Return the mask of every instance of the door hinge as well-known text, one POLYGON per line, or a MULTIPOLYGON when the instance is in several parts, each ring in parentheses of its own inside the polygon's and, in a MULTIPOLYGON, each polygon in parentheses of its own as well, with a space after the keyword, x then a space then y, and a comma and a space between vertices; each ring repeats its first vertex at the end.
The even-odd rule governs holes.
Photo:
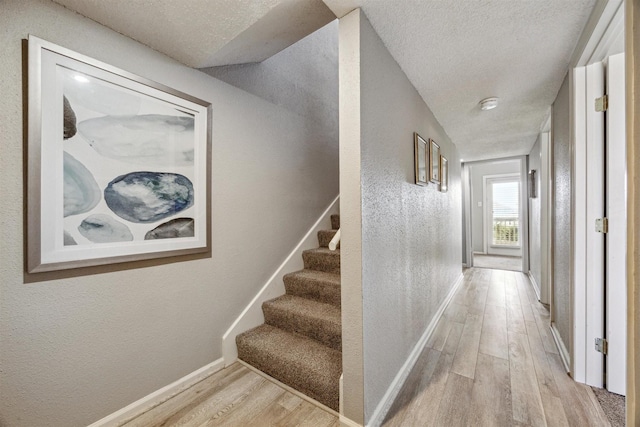
POLYGON ((608 343, 606 339, 600 338, 596 338, 595 341, 595 350, 602 353, 606 355, 608 351, 608 343))
POLYGON ((607 111, 608 107, 608 94, 607 96, 606 94, 601 97, 595 99, 595 108, 596 112, 602 112, 607 111))
POLYGON ((596 232, 602 233, 604 234, 608 233, 608 218, 604 217, 606 218, 597 218, 595 222, 595 228, 596 232))

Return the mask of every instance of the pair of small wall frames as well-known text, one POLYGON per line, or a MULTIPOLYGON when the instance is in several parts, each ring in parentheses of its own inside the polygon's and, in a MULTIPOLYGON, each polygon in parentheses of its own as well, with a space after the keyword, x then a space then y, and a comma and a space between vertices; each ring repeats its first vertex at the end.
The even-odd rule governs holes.
POLYGON ((440 146, 432 139, 424 139, 416 132, 414 136, 415 181, 417 185, 425 186, 430 182, 440 185, 440 191, 445 193, 448 189, 448 162, 446 158, 440 154, 440 146))

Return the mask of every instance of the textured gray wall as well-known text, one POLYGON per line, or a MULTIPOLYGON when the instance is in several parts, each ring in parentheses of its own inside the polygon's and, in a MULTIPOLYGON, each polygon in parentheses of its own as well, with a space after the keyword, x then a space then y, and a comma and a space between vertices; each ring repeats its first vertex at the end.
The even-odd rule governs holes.
POLYGON ((553 305, 555 324, 562 340, 571 353, 571 337, 572 323, 571 300, 571 243, 573 239, 571 232, 571 151, 570 127, 570 106, 569 75, 567 74, 554 103, 552 120, 554 193, 553 245, 554 249, 553 258, 553 305))
POLYGON ((322 130, 322 134, 330 144, 338 144, 338 19, 320 29, 270 58, 260 63, 256 63, 208 68, 201 70, 210 75, 305 117, 308 123, 322 130))
POLYGON ((338 144, 322 135, 316 137, 304 114, 290 111, 192 69, 47 0, 4 1, 0 1, 1 54, 0 75, 0 128, 2 199, 0 215, 3 230, 0 251, 0 426, 79 426, 89 424, 221 357, 221 336, 299 240, 338 193, 338 144), (127 267, 109 266, 84 270, 28 276, 24 274, 23 97, 22 40, 30 33, 73 50, 201 98, 213 103, 212 217, 213 257, 176 263, 148 262, 127 267))
POLYGON ((529 154, 529 166, 528 170, 536 170, 536 180, 537 198, 528 198, 529 202, 529 270, 538 285, 542 286, 541 248, 541 161, 541 140, 539 135, 529 154))
POLYGON ((361 152, 362 244, 362 270, 365 421, 369 420, 390 385, 461 273, 461 206, 460 163, 457 150, 428 107, 387 50, 363 14, 360 28, 361 152), (450 184, 448 193, 440 193, 436 184, 421 187, 414 184, 414 132, 436 141, 449 161, 450 184))
POLYGON ((514 174, 520 174, 520 160, 517 159, 513 160, 493 160, 470 163, 467 163, 470 169, 471 193, 471 219, 472 247, 474 252, 484 252, 484 243, 483 226, 485 208, 484 205, 484 198, 483 177, 487 175, 514 174), (482 206, 478 207, 478 202, 482 202, 482 206))

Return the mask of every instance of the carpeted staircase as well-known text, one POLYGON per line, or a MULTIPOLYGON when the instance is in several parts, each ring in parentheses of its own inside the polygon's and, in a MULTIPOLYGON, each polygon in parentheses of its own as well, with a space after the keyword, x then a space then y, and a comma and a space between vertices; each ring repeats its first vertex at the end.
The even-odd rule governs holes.
POLYGON ((263 304, 264 324, 237 336, 236 340, 239 358, 274 378, 337 411, 339 404, 339 378, 342 372, 341 327, 340 250, 332 251, 327 247, 339 227, 339 215, 331 215, 332 230, 318 231, 319 248, 303 251, 304 270, 284 275, 286 294, 263 304))

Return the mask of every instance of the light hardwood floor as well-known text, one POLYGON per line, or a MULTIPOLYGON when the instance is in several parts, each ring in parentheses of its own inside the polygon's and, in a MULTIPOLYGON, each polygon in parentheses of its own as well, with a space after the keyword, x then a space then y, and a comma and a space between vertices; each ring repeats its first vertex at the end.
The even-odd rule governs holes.
MULTIPOLYGON (((548 327, 549 314, 545 307, 538 303, 527 277, 517 272, 483 269, 469 269, 459 290, 450 304, 387 416, 383 427, 474 426, 506 427, 569 426, 581 427, 610 425, 590 388, 574 382, 565 372, 548 327)), ((127 427, 174 426, 286 426, 331 427, 340 425, 336 416, 296 396, 240 364, 236 363, 204 380, 164 403, 127 423, 127 427)))
POLYGON ((156 407, 125 424, 126 427, 210 426, 249 427, 280 426, 329 427, 338 427, 340 424, 336 416, 302 399, 239 363, 234 364, 218 372, 156 407))
POLYGON ((473 266, 477 268, 484 268, 517 271, 522 271, 522 257, 521 257, 490 255, 475 253, 473 255, 473 266))
POLYGON ((538 302, 527 276, 518 272, 483 269, 470 269, 465 272, 464 282, 447 309, 385 420, 383 427, 408 426, 478 426, 505 427, 570 426, 581 427, 610 425, 590 388, 575 382, 567 375, 549 331, 549 314, 546 308, 538 302))

